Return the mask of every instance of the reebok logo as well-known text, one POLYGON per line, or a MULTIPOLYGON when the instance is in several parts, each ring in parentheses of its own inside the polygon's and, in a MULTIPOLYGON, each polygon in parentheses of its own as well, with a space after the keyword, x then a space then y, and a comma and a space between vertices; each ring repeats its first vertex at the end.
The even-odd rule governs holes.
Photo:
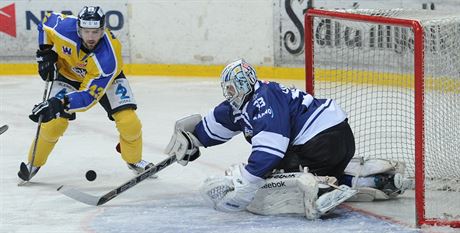
POLYGON ((284 181, 281 181, 277 182, 273 182, 265 184, 262 188, 262 189, 267 188, 273 188, 284 187, 286 186, 284 181))
POLYGON ((15 11, 15 7, 14 3, 11 4, 2 8, 0 8, 0 32, 3 32, 13 37, 16 37, 16 22, 15 11))

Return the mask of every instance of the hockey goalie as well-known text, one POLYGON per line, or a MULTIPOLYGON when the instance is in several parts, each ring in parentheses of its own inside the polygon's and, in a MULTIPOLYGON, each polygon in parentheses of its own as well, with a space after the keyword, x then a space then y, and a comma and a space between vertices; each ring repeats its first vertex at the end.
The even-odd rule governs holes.
POLYGON ((350 188, 354 176, 344 176, 344 170, 353 158, 355 150, 354 137, 345 113, 333 99, 318 99, 307 93, 295 88, 287 88, 278 83, 258 80, 255 69, 243 59, 239 59, 226 66, 221 75, 221 87, 225 100, 204 117, 197 114, 176 121, 174 132, 165 152, 170 155, 176 155, 177 162, 184 166, 200 156, 200 147, 209 147, 225 143, 238 134, 243 133, 246 140, 253 147, 248 159, 245 163, 233 165, 221 176, 208 177, 201 186, 200 192, 205 201, 216 210, 225 211, 241 211, 245 210, 262 215, 289 214, 301 214, 310 219, 316 219, 330 212, 336 207, 356 194, 357 190, 350 188), (338 178, 345 183, 337 182, 338 178))
POLYGON ((225 100, 214 108, 210 113, 203 118, 199 115, 193 115, 177 121, 174 132, 166 149, 167 154, 176 156, 178 163, 185 165, 201 156, 199 147, 208 147, 222 144, 241 133, 252 146, 252 150, 246 162, 229 167, 225 175, 207 178, 200 189, 203 197, 215 210, 226 211, 238 211, 247 210, 260 214, 277 214, 280 209, 271 204, 276 203, 285 206, 290 204, 281 213, 303 213, 307 218, 315 219, 328 212, 341 203, 354 195, 356 191, 345 185, 337 186, 335 179, 343 174, 344 169, 353 156, 355 151, 354 138, 345 113, 333 99, 316 99, 311 95, 295 88, 287 88, 278 83, 258 80, 255 69, 243 59, 239 59, 226 66, 221 75, 221 87, 225 100), (323 189, 322 184, 328 186, 323 189))

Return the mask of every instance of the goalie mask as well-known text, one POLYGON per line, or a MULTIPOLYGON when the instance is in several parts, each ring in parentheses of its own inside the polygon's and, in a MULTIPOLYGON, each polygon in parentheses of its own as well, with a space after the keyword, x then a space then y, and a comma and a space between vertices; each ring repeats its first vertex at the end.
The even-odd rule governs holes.
POLYGON ((254 86, 257 80, 256 72, 251 65, 242 59, 240 59, 231 63, 225 67, 221 75, 221 84, 223 95, 233 108, 240 109, 251 95, 254 90, 254 86))

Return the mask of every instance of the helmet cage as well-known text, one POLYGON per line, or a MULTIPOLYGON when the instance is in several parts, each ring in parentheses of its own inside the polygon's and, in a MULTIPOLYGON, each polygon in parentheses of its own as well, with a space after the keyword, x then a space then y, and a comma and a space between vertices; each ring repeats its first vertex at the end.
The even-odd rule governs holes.
POLYGON ((257 80, 255 70, 247 63, 241 59, 230 64, 225 68, 222 74, 221 79, 221 84, 223 95, 233 108, 239 109, 243 106, 247 99, 252 93, 254 91, 254 87, 253 87, 257 80))

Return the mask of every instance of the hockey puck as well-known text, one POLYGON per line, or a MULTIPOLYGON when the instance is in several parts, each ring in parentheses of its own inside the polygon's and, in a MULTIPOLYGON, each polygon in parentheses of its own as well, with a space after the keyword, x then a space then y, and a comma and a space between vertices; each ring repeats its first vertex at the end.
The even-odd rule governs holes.
POLYGON ((95 171, 91 170, 88 170, 86 173, 86 179, 89 181, 93 181, 95 180, 97 175, 95 171))

